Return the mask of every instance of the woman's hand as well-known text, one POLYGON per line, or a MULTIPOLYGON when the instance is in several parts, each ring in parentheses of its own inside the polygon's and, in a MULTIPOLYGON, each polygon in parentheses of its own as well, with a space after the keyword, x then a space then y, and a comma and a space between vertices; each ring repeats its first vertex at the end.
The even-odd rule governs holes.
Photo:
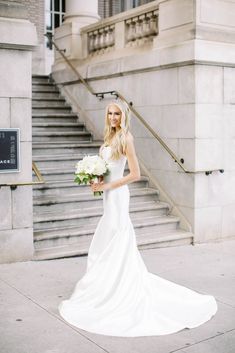
POLYGON ((109 183, 105 183, 102 181, 101 181, 97 183, 96 183, 93 181, 90 182, 90 183, 92 191, 94 192, 99 191, 104 191, 110 189, 110 187, 109 183))

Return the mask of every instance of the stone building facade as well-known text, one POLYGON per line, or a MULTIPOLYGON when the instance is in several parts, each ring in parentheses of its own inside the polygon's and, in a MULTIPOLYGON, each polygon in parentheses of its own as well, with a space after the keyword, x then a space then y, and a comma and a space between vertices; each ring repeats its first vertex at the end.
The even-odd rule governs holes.
MULTIPOLYGON (((18 0, 18 2, 24 5, 27 11, 27 18, 37 27, 38 44, 37 49, 33 53, 33 73, 40 74, 49 73, 51 70, 51 66, 54 60, 54 54, 51 47, 49 48, 48 40, 44 36, 45 33, 54 33, 54 28, 62 24, 66 7, 66 0, 39 0, 41 1, 33 0, 18 0), (58 16, 58 20, 55 21, 55 16, 58 16)), ((101 19, 111 16, 152 1, 153 0, 134 0, 98 0, 98 14, 101 19)), ((14 2, 14 0, 9 1, 14 2)))
MULTIPOLYGON (((234 95, 235 89, 233 77, 235 73, 235 3, 218 0, 214 2, 207 0, 157 0, 101 21, 90 20, 91 24, 82 28, 72 47, 69 34, 65 35, 65 26, 57 30, 55 37, 58 46, 66 49, 67 59, 72 59, 76 67, 91 84, 96 92, 118 90, 125 96, 127 100, 133 102, 136 109, 178 157, 183 159, 185 167, 193 173, 184 173, 138 120, 133 118, 132 128, 139 157, 158 186, 165 191, 167 200, 171 200, 173 209, 182 214, 192 226, 196 242, 212 241, 226 239, 235 235, 235 177, 234 134, 235 124, 234 95), (215 170, 206 176, 207 170, 215 170)), ((63 85, 65 95, 74 105, 74 110, 83 111, 97 135, 102 136, 102 121, 96 117, 101 116, 107 100, 99 101, 85 90, 80 83, 72 84, 73 75, 62 58, 58 54, 52 73, 55 80, 63 85)), ((79 23, 79 15, 73 19, 79 23)))
MULTIPOLYGON (((184 160, 184 166, 193 173, 185 173, 172 159, 166 151, 136 118, 132 117, 132 129, 141 166, 171 205, 173 214, 179 215, 191 225, 196 242, 221 241, 235 236, 235 100, 235 1, 185 0, 163 0, 147 1, 140 6, 141 2, 115 1, 112 10, 104 7, 113 3, 94 0, 66 0, 65 13, 60 15, 60 26, 55 29, 54 38, 59 48, 63 49, 66 56, 96 91, 119 90, 179 158, 184 160), (115 16, 106 17, 112 12, 115 16), (213 172, 205 175, 208 170, 213 172)), ((16 179, 20 181, 31 178, 32 156, 31 115, 31 75, 51 73, 57 84, 62 86, 63 93, 75 112, 80 112, 80 117, 93 129, 92 133, 100 139, 102 135, 104 107, 109 99, 100 100, 90 94, 75 78, 69 67, 57 52, 54 63, 54 51, 48 47, 44 34, 46 30, 46 1, 22 0, 28 11, 17 10, 17 4, 13 5, 15 20, 10 17, 6 2, 0 0, 0 41, 1 45, 0 70, 1 87, 0 92, 1 108, 0 127, 11 127, 17 123, 21 128, 21 146, 24 164, 16 179), (8 29, 14 27, 13 33, 8 29)), ((1 204, 0 247, 3 261, 17 261, 31 258, 33 250, 32 207, 32 187, 26 186, 15 190, 0 188, 1 204)), ((15 175, 1 175, 1 184, 15 179, 15 175)))
POLYGON ((19 172, 4 172, 0 174, 0 184, 5 184, 0 189, 0 262, 11 262, 31 259, 34 251, 33 242, 33 218, 32 195, 32 185, 23 185, 16 188, 5 185, 11 183, 30 183, 32 179, 32 122, 31 105, 32 89, 31 82, 32 51, 36 49, 37 43, 37 38, 36 27, 28 20, 28 16, 24 7, 17 3, 13 3, 10 7, 8 2, 0 1, 0 41, 1 45, 0 52, 0 79, 1 83, 0 88, 0 129, 18 128, 20 132, 19 139, 20 152, 19 155, 19 172))

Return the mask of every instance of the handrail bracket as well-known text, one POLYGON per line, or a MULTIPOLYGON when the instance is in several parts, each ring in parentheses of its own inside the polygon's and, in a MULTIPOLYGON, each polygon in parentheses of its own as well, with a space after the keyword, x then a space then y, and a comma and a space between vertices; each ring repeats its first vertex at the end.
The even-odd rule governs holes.
POLYGON ((32 162, 32 172, 33 170, 37 178, 37 181, 31 182, 16 182, 10 183, 0 184, 0 188, 3 187, 9 186, 12 189, 10 190, 14 190, 19 186, 28 186, 33 185, 44 184, 45 182, 45 181, 35 162, 32 162))

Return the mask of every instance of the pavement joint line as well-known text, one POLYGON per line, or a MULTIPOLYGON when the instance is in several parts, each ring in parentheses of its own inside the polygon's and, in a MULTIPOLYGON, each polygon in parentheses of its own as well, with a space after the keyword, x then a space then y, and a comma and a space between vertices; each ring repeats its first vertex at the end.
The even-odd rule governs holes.
POLYGON ((220 300, 215 297, 216 299, 216 301, 220 302, 222 304, 226 305, 230 307, 235 308, 235 306, 232 304, 226 303, 221 300, 220 300))
MULTIPOLYGON (((181 347, 182 348, 176 348, 178 349, 168 352, 170 353, 174 353, 181 350, 187 349, 198 344, 202 343, 217 337, 221 336, 230 332, 235 331, 235 328, 229 330, 224 332, 220 332, 220 333, 213 336, 211 336, 207 338, 200 341, 198 341, 189 345, 181 347)), ((187 353, 186 350, 185 353, 187 353)))
POLYGON ((70 328, 77 333, 82 336, 89 341, 94 344, 98 347, 102 349, 104 352, 109 353, 111 352, 107 350, 101 346, 81 332, 71 325, 67 323, 61 318, 55 314, 51 312, 44 307, 40 304, 35 301, 35 300, 31 298, 9 283, 1 278, 0 279, 1 281, 18 292, 21 295, 29 300, 37 306, 41 308, 41 309, 45 311, 51 316, 52 316, 70 328))

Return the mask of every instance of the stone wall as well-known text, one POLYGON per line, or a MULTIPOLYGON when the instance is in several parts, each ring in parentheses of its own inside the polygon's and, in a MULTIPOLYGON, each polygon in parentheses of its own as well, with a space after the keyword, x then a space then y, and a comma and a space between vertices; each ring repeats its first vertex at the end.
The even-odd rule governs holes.
MULTIPOLYGON (((0 79, 1 83, 0 88, 0 128, 20 128, 20 172, 0 174, 0 184, 11 183, 32 182, 32 142, 31 101, 31 86, 32 50, 37 45, 36 29, 27 19, 26 12, 23 7, 13 4, 8 7, 8 2, 1 2, 0 7, 1 11, 0 28, 0 79)), ((34 251, 33 244, 32 199, 32 186, 20 186, 13 190, 8 186, 0 187, 0 262, 11 262, 31 259, 34 251)))
POLYGON ((41 1, 33 0, 23 0, 24 5, 27 9, 28 11, 28 20, 35 24, 37 31, 38 41, 38 45, 36 49, 33 53, 33 59, 32 63, 33 63, 32 69, 33 73, 38 74, 44 74, 45 72, 45 40, 44 33, 46 32, 45 27, 45 1, 39 0, 41 1))
MULTIPOLYGON (((45 60, 45 39, 44 35, 45 31, 45 0, 18 0, 17 2, 21 4, 25 7, 26 14, 26 18, 36 26, 38 41, 37 47, 33 50, 32 70, 34 74, 44 74, 46 65, 45 60)), ((9 0, 8 2, 14 3, 16 0, 9 0)))

